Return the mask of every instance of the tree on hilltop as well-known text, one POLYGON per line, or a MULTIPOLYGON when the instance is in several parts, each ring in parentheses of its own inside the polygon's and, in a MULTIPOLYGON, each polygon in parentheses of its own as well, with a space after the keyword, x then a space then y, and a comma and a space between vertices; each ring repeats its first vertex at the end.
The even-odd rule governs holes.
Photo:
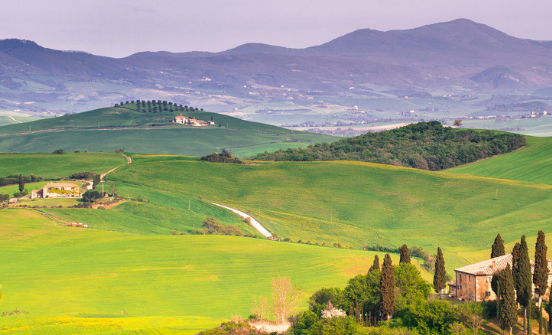
POLYGON ((403 244, 400 248, 400 259, 399 264, 403 264, 404 263, 409 264, 411 263, 410 254, 408 248, 406 244, 403 244))

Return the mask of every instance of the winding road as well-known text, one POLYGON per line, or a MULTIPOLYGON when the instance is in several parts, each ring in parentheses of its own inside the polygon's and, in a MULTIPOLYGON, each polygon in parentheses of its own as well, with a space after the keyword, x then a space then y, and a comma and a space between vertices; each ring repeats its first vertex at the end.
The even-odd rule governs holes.
POLYGON ((262 226, 259 222, 249 215, 236 209, 232 208, 219 204, 213 202, 214 205, 227 209, 237 214, 244 219, 246 218, 250 218, 251 222, 250 222, 252 226, 264 236, 268 238, 272 238, 272 234, 262 226))

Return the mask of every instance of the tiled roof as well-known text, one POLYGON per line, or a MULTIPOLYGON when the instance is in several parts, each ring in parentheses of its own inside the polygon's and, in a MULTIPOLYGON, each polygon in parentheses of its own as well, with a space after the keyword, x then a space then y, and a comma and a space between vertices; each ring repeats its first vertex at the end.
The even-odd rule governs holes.
POLYGON ((497 257, 477 263, 468 265, 454 270, 457 272, 467 273, 475 275, 492 275, 501 270, 505 268, 509 263, 512 268, 512 257, 511 253, 506 255, 497 257))
MULTIPOLYGON (((511 253, 506 255, 497 257, 480 262, 455 269, 456 272, 461 272, 476 275, 493 275, 497 272, 505 269, 509 263, 512 268, 512 257, 511 253)), ((548 264, 549 273, 552 272, 552 268, 550 262, 548 264)), ((534 262, 530 261, 533 273, 534 262)))

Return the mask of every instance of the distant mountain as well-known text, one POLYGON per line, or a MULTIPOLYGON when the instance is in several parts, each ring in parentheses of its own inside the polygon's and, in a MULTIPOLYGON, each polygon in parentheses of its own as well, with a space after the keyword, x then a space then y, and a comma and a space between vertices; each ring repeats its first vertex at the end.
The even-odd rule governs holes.
MULTIPOLYGON (((289 88, 303 93, 318 92, 329 95, 347 93, 350 88, 370 84, 382 85, 400 89, 426 89, 459 86, 471 89, 507 90, 544 88, 552 84, 552 42, 519 39, 482 24, 462 19, 407 30, 379 31, 367 29, 358 30, 323 44, 303 49, 293 49, 263 44, 249 43, 220 53, 198 52, 179 53, 161 52, 143 52, 119 59, 97 56, 81 52, 68 52, 44 48, 31 41, 13 40, 0 40, 0 85, 10 90, 8 94, 19 94, 24 88, 27 95, 39 91, 22 85, 21 81, 29 80, 52 88, 51 94, 63 91, 67 80, 86 82, 123 84, 141 88, 159 88, 169 90, 180 87, 185 83, 187 87, 202 89, 224 89, 256 85, 268 89, 289 88)), ((34 94, 28 99, 35 100, 52 98, 34 94)))

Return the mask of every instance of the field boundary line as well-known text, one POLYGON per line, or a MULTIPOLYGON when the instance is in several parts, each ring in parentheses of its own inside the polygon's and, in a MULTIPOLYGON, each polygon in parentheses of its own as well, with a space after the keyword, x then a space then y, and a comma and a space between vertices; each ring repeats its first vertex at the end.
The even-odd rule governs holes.
POLYGON ((268 238, 272 238, 272 234, 266 229, 255 219, 249 215, 236 209, 213 202, 211 203, 215 205, 229 210, 237 214, 244 219, 248 217, 251 221, 251 225, 264 236, 268 238))

